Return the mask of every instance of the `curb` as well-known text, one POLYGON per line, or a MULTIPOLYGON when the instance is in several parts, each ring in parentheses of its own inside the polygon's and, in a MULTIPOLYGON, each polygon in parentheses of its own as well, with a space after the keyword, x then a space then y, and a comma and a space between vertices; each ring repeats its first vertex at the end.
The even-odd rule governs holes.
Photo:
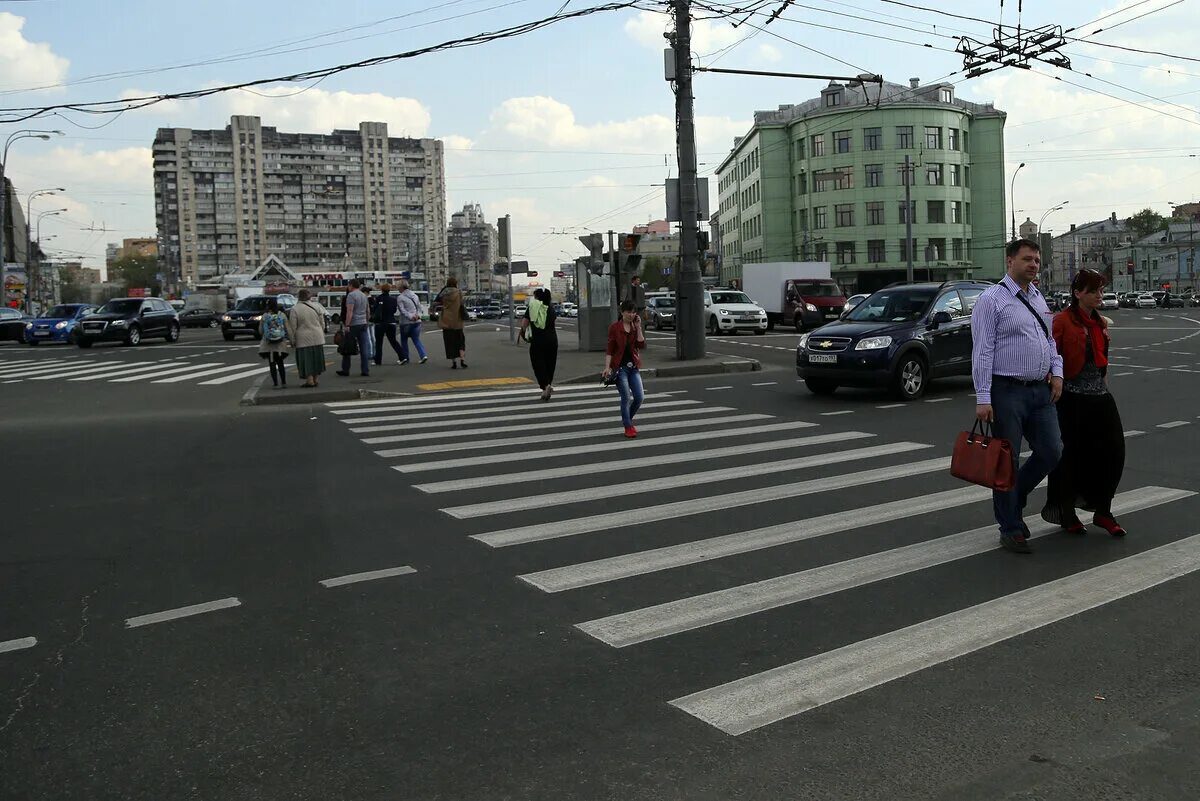
MULTIPOLYGON (((643 377, 661 378, 680 377, 762 371, 762 364, 756 359, 740 359, 701 364, 683 363, 654 368, 642 368, 643 377)), ((555 382, 564 385, 573 384, 594 383, 602 381, 602 372, 596 372, 555 382)))
POLYGON ((401 392, 390 392, 379 390, 358 388, 303 390, 297 383, 296 391, 284 390, 275 393, 262 391, 267 376, 262 376, 244 393, 239 405, 246 406, 318 403, 376 398, 409 397, 415 393, 401 392))

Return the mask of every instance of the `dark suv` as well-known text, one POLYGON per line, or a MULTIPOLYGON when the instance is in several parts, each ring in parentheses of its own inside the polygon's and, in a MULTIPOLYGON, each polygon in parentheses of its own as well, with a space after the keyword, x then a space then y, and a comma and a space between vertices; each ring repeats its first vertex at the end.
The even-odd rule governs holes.
POLYGON ((235 308, 221 316, 221 325, 223 336, 226 341, 232 341, 238 335, 249 335, 256 339, 260 337, 260 323, 263 315, 267 310, 269 301, 273 298, 277 299, 280 310, 285 313, 295 305, 295 299, 290 295, 257 295, 247 297, 238 302, 235 308))
POLYGON ((973 281, 957 281, 940 284, 930 283, 893 285, 873 293, 842 318, 801 337, 797 350, 797 373, 812 393, 829 395, 841 385, 890 388, 903 400, 913 400, 923 395, 931 378, 970 374, 972 345, 970 318, 976 299, 991 284, 973 281))
POLYGON ((180 334, 180 325, 176 311, 167 301, 157 298, 118 298, 109 301, 97 311, 82 318, 76 326, 76 344, 82 348, 89 348, 94 342, 117 341, 129 345, 137 345, 146 337, 162 336, 169 342, 178 341, 180 334))

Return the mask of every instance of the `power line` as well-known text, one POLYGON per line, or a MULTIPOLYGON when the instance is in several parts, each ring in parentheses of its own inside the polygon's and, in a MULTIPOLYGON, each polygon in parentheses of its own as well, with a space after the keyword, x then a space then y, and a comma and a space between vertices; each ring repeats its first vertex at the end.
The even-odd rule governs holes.
MULTIPOLYGON (((1123 20, 1108 27, 1098 29, 1089 34, 1086 34, 1076 41, 1083 41, 1088 38, 1102 32, 1107 32, 1121 26, 1182 3, 1185 0, 1176 0, 1165 6, 1153 9, 1128 19, 1123 20)), ((1141 5, 1139 3, 1134 5, 1141 5)))

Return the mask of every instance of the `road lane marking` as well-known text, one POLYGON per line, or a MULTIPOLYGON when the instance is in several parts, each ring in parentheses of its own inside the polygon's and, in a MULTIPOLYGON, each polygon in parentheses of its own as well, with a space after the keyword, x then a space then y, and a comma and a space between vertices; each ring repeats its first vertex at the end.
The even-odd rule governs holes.
POLYGON ((110 375, 141 366, 161 366, 170 360, 164 359, 163 360, 139 361, 134 362, 128 361, 111 361, 105 364, 94 364, 85 368, 78 365, 72 368, 49 373, 44 373, 33 377, 28 380, 53 380, 65 378, 71 380, 77 377, 110 375))
MULTIPOLYGON (((513 462, 513 455, 506 453, 501 453, 419 463, 405 463, 392 466, 394 470, 403 473, 425 472, 488 464, 500 464, 513 462)), ((705 441, 714 442, 724 439, 741 438, 749 434, 772 433, 815 427, 817 424, 801 421, 786 422, 736 428, 724 428, 705 434, 705 441)), ((635 441, 623 442, 621 446, 623 452, 630 449, 657 447, 673 444, 695 442, 697 438, 693 433, 661 437, 652 436, 640 437, 635 441)), ((613 449, 612 443, 598 443, 589 445, 575 445, 538 451, 539 459, 543 459, 591 453, 611 453, 613 449)), ((404 448, 393 451, 380 451, 379 454, 390 454, 401 457, 408 455, 404 448)), ((611 435, 611 428, 606 428, 603 432, 611 435)), ((731 418, 722 418, 725 422, 731 418)))
MULTIPOLYGON (((455 401, 463 399, 486 398, 520 395, 535 397, 541 393, 531 388, 514 390, 499 390, 484 392, 452 393, 441 395, 426 395, 352 401, 329 402, 324 405, 331 409, 349 409, 393 404, 402 405, 413 403, 429 403, 435 400, 455 401)), ((603 389, 596 385, 585 384, 581 385, 569 385, 555 388, 555 393, 568 392, 599 392, 603 389)))
POLYGON ((723 385, 725 386, 709 387, 704 388, 708 391, 729 390, 734 388, 730 385, 723 385))
POLYGON ((929 399, 924 402, 928 403, 934 403, 947 402, 952 400, 952 398, 944 397, 941 398, 929 399))
POLYGON ((227 373, 234 370, 244 370, 245 364, 236 364, 238 365, 227 366, 190 373, 178 376, 154 380, 150 383, 174 383, 181 382, 222 373, 227 373))
MULTIPOLYGON (((996 550, 996 526, 992 524, 914 544, 756 582, 698 595, 577 624, 576 628, 613 647, 623 647, 669 636, 865 585, 996 550)), ((1195 492, 1157 487, 1145 487, 1134 491, 1122 493, 1113 501, 1114 514, 1132 513, 1193 496, 1195 492)), ((1024 519, 1030 538, 1043 537, 1061 530, 1060 526, 1047 523, 1036 514, 1024 519)))
POLYGON ((881 409, 888 409, 901 408, 907 405, 899 402, 894 404, 880 405, 874 408, 881 409))
POLYGON ((162 362, 145 364, 135 367, 127 365, 122 369, 99 372, 93 372, 83 375, 67 378, 68 381, 78 382, 89 381, 111 380, 115 377, 135 376, 144 373, 163 370, 175 366, 174 362, 167 360, 162 362))
MULTIPOLYGON (((514 398, 469 400, 453 403, 440 401, 400 406, 367 407, 359 409, 329 410, 331 414, 338 415, 342 421, 351 423, 369 420, 370 418, 349 418, 345 415, 379 415, 397 413, 414 414, 421 413, 422 420, 426 411, 439 412, 449 409, 451 413, 466 415, 493 414, 505 410, 519 410, 542 405, 540 392, 514 398)), ((556 408, 572 404, 579 405, 612 403, 614 396, 611 392, 586 396, 577 395, 553 399, 548 408, 556 408)), ((646 393, 645 397, 653 398, 687 394, 686 389, 661 392, 646 393)), ((556 397, 559 391, 555 389, 556 397)))
POLYGON ((219 377, 199 382, 198 385, 219 385, 249 378, 259 375, 266 375, 269 373, 260 366, 243 372, 219 377))
POLYGON ((751 385, 757 387, 766 386, 773 386, 778 384, 778 382, 771 381, 773 382, 765 382, 755 383, 751 385))
POLYGON ((853 410, 841 410, 839 411, 833 411, 829 412, 821 413, 821 416, 836 416, 849 414, 854 413, 853 410))
MULTIPOLYGON (((812 446, 873 437, 876 434, 861 432, 841 432, 757 443, 740 443, 733 446, 678 453, 659 454, 654 457, 653 466, 685 463, 707 459, 729 457, 761 453, 789 448, 812 446)), ((623 471, 629 468, 628 457, 615 460, 573 465, 539 471, 529 471, 522 473, 522 480, 527 487, 542 482, 583 475, 623 471)), ((451 480, 414 485, 414 489, 431 494, 494 487, 497 483, 494 474, 472 478, 451 480)), ((546 458, 544 452, 539 452, 539 460, 546 458)), ((577 447, 573 452, 580 452, 577 447)))
POLYGON ((842 699, 1143 591, 1200 569, 1200 534, 948 614, 670 701, 674 706, 731 735, 739 735, 842 699))
POLYGON ((1128 372, 1122 372, 1120 373, 1116 373, 1115 372, 1114 377, 1118 377, 1131 375, 1134 373, 1128 372))
POLYGON ((1183 421, 1177 420, 1174 421, 1158 424, 1157 427, 1165 429, 1177 428, 1182 426, 1189 425, 1191 421, 1183 421))
MULTIPOLYGON (((580 409, 581 414, 585 406, 601 406, 612 404, 613 398, 604 396, 587 398, 576 398, 545 404, 535 402, 501 407, 492 402, 479 408, 430 411, 423 409, 397 409, 397 414, 383 414, 365 417, 337 417, 340 422, 351 425, 405 421, 415 424, 422 424, 427 420, 443 418, 465 419, 478 416, 491 417, 510 412, 527 411, 536 408, 546 411, 567 408, 580 409)), ((646 393, 644 397, 647 401, 669 397, 666 393, 646 393)), ((540 400, 540 395, 529 396, 531 401, 540 400)), ((434 409, 444 409, 444 406, 435 406, 434 409)))
POLYGON ((222 599, 134 617, 126 620, 126 627, 131 628, 154 624, 239 606, 242 604, 235 596, 222 599))
POLYGON ((166 369, 155 370, 151 372, 139 371, 139 375, 131 375, 107 379, 112 383, 122 383, 138 381, 181 373, 188 373, 187 377, 191 377, 198 369, 216 367, 220 363, 207 363, 205 364, 191 364, 184 366, 177 366, 166 369))
POLYGON ((1126 438, 1137 436, 1144 434, 1146 432, 1139 430, 1128 430, 1123 432, 1123 436, 1126 438))
POLYGON ((0 642, 0 653, 26 649, 33 647, 38 643, 36 637, 25 637, 23 638, 0 642))
POLYGON ((319 581, 318 583, 327 588, 337 587, 349 584, 402 575, 416 573, 415 569, 409 566, 397 567, 357 573, 319 581))
POLYGON ((527 377, 500 377, 498 378, 490 378, 459 380, 434 383, 418 384, 417 388, 426 391, 432 391, 451 390, 457 388, 467 388, 508 385, 533 384, 533 380, 527 377))
MULTIPOLYGON (((357 434, 376 433, 390 431, 411 430, 419 425, 420 430, 427 432, 432 428, 443 427, 455 428, 464 425, 479 425, 491 422, 514 423, 529 420, 544 420, 598 413, 605 411, 604 407, 584 409, 548 410, 543 406, 527 408, 520 413, 504 413, 502 417, 495 417, 491 420, 485 419, 472 419, 464 421, 454 418, 440 419, 431 421, 426 417, 409 418, 404 422, 351 427, 350 431, 357 434)), ((693 400, 670 400, 647 404, 644 408, 660 409, 669 407, 698 406, 702 402, 693 400)), ((507 430, 520 430, 510 426, 507 430)))
POLYGON ((607 513, 500 530, 473 535, 471 537, 492 547, 504 547, 614 529, 626 529, 633 525, 709 513, 713 511, 793 498, 825 491, 830 491, 947 470, 951 461, 947 456, 927 460, 785 484, 648 506, 623 511, 619 514, 607 513))

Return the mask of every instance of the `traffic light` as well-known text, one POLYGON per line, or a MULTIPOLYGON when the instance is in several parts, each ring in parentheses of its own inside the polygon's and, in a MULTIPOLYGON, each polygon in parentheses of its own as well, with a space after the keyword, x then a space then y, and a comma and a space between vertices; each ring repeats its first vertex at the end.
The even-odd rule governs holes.
POLYGON ((553 271, 553 277, 561 279, 566 277, 566 271, 553 271))
POLYGON ((603 236, 598 233, 594 233, 584 236, 578 237, 579 241, 589 250, 588 270, 595 275, 599 275, 603 274, 605 261, 603 251, 603 236))
POLYGON ((621 234, 621 244, 620 248, 623 253, 634 253, 637 249, 642 235, 634 234, 621 234))
POLYGON ((530 270, 525 274, 529 277, 536 277, 538 276, 538 272, 533 270, 530 270))
POLYGON ((509 219, 507 216, 497 219, 499 255, 503 257, 509 257, 510 251, 510 234, 509 219))

